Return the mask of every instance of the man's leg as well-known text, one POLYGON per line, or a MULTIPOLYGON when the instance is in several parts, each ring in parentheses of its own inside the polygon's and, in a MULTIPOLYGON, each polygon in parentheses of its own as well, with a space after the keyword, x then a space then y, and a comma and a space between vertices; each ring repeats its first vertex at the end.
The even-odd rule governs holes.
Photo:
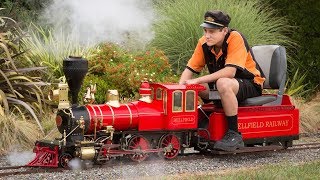
POLYGON ((216 85, 221 98, 222 105, 225 113, 228 125, 228 129, 226 134, 222 140, 215 143, 214 148, 229 151, 233 151, 240 147, 243 147, 244 142, 243 144, 242 136, 239 134, 238 129, 238 119, 237 115, 238 111, 238 103, 237 96, 236 96, 239 90, 239 83, 236 79, 232 78, 221 78, 217 80, 216 85))
POLYGON ((203 102, 203 103, 207 104, 205 103, 209 103, 212 101, 210 100, 209 99, 209 93, 210 89, 208 84, 206 83, 200 85, 206 86, 205 87, 206 89, 202 91, 199 92, 199 96, 200 96, 203 102))
POLYGON ((236 95, 238 93, 239 89, 239 84, 237 80, 236 79, 226 78, 220 78, 216 83, 218 91, 220 95, 222 104, 226 117, 228 124, 229 129, 238 132, 238 124, 237 120, 238 106, 238 101, 236 95))
POLYGON ((220 95, 223 108, 226 116, 233 116, 237 115, 238 111, 238 101, 236 96, 239 90, 239 84, 237 80, 233 78, 219 78, 216 83, 217 89, 220 95))
POLYGON ((214 148, 230 151, 232 151, 239 147, 243 147, 243 142, 241 134, 238 131, 238 119, 237 115, 238 109, 238 103, 246 99, 246 98, 253 97, 261 95, 261 90, 259 86, 254 84, 252 80, 244 79, 240 79, 222 78, 217 81, 216 85, 221 97, 222 102, 228 124, 228 130, 226 134, 222 140, 215 143, 214 148))

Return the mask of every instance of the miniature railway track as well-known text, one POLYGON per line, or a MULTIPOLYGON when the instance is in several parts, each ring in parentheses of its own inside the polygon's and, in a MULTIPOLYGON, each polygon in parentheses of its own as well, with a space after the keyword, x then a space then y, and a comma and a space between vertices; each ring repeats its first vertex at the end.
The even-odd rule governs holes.
POLYGON ((320 142, 316 142, 314 143, 306 143, 298 144, 294 144, 293 147, 286 149, 290 151, 291 150, 297 150, 312 149, 320 149, 320 142))
POLYGON ((7 167, 0 167, 0 170, 15 169, 17 169, 22 168, 27 166, 9 166, 7 167))
MULTIPOLYGON (((309 149, 320 149, 320 142, 316 142, 314 143, 307 143, 295 144, 291 147, 285 149, 281 146, 275 146, 257 147, 253 147, 241 149, 235 152, 215 151, 211 152, 217 155, 230 154, 250 153, 268 152, 280 152, 297 151, 309 149)), ((10 166, 6 167, 0 167, 0 179, 7 176, 15 175, 32 174, 39 173, 43 173, 62 172, 67 171, 70 169, 56 168, 41 168, 25 166, 10 166)), ((179 158, 175 160, 180 161, 188 160, 192 159, 197 158, 197 159, 210 157, 210 155, 203 156, 199 157, 199 153, 187 153, 182 156, 184 158, 179 158)), ((101 167, 117 167, 119 164, 124 165, 116 160, 114 160, 111 162, 101 165, 93 166, 98 168, 101 167)), ((130 162, 129 161, 124 164, 133 165, 137 163, 138 162, 130 162)), ((155 163, 156 160, 149 161, 147 160, 147 161, 142 163, 155 163)), ((164 160, 160 160, 158 161, 162 161, 164 160)))
POLYGON ((0 167, 0 178, 1 178, 12 175, 20 175, 27 174, 44 173, 61 172, 65 171, 65 169, 59 168, 54 168, 56 169, 50 168, 37 168, 25 166, 9 166, 7 167, 0 167))
MULTIPOLYGON (((298 136, 303 137, 320 137, 320 133, 300 133, 300 135, 298 136)), ((319 130, 320 130, 320 129, 319 128, 319 130)))

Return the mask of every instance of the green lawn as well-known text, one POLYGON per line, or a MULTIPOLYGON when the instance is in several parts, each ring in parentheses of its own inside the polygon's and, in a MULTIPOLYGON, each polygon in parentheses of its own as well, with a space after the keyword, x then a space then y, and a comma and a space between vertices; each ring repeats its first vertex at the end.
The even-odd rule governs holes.
POLYGON ((267 165, 254 168, 241 169, 225 170, 218 172, 211 172, 206 174, 198 175, 189 175, 175 176, 164 178, 165 179, 186 179, 190 180, 207 179, 235 179, 239 180, 246 179, 244 180, 251 179, 266 180, 273 179, 271 180, 278 179, 280 180, 285 179, 295 180, 306 179, 320 179, 320 161, 319 160, 303 164, 292 164, 286 163, 278 165, 267 165))

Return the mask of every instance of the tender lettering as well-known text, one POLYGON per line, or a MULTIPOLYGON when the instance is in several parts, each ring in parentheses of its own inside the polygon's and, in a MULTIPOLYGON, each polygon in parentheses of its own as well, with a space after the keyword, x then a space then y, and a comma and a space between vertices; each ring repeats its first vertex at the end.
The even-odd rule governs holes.
POLYGON ((289 120, 272 120, 274 121, 257 122, 244 122, 237 124, 239 125, 239 129, 253 129, 264 128, 281 127, 287 127, 289 124, 289 120))
POLYGON ((195 122, 195 118, 191 116, 187 117, 172 117, 172 120, 173 124, 188 124, 193 123, 195 122))
POLYGON ((281 120, 279 121, 267 121, 266 123, 266 127, 283 127, 288 126, 289 122, 288 124, 288 120, 281 120))
POLYGON ((263 128, 265 126, 264 123, 265 122, 249 122, 247 123, 239 123, 239 129, 244 129, 259 128, 263 128))

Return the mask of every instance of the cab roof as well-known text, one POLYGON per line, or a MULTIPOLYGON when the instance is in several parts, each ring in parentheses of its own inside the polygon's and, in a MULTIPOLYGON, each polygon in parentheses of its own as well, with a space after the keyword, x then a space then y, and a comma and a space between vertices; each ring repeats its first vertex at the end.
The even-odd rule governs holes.
POLYGON ((198 84, 181 85, 176 83, 150 83, 151 86, 155 86, 165 88, 163 89, 174 90, 195 90, 200 91, 205 90, 205 86, 198 84))

